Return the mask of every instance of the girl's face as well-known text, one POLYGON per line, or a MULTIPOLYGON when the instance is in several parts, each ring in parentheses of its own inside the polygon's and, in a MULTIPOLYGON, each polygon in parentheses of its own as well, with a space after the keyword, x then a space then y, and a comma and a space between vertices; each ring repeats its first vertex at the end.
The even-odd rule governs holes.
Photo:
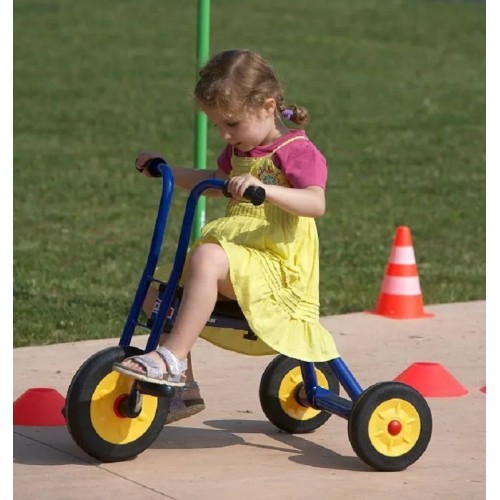
POLYGON ((218 128, 222 139, 228 144, 242 151, 246 152, 251 150, 258 146, 270 144, 275 139, 281 135, 275 122, 275 116, 276 104, 274 99, 267 99, 262 107, 257 109, 246 112, 238 118, 233 120, 225 118, 216 108, 210 107, 202 107, 202 109, 207 115, 210 121, 218 128))

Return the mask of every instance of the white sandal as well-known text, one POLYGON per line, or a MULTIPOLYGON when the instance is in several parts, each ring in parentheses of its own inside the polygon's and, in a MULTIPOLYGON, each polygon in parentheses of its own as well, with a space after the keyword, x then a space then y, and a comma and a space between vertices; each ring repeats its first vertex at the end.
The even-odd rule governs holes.
POLYGON ((165 372, 160 362, 155 359, 150 357, 149 353, 130 357, 120 363, 113 363, 113 370, 141 381, 162 385, 178 386, 181 387, 185 385, 185 378, 184 374, 187 369, 187 359, 180 360, 167 348, 160 346, 154 351, 160 355, 168 370, 165 372), (132 361, 142 366, 145 370, 139 370, 122 364, 127 361, 132 361))

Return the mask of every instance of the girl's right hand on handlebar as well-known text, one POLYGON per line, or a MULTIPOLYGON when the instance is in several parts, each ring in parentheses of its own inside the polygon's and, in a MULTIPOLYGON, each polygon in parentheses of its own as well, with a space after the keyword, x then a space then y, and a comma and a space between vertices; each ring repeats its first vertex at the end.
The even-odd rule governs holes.
POLYGON ((164 158, 161 152, 154 151, 144 151, 139 153, 135 161, 135 169, 147 177, 153 177, 148 171, 145 167, 147 162, 155 158, 164 158))

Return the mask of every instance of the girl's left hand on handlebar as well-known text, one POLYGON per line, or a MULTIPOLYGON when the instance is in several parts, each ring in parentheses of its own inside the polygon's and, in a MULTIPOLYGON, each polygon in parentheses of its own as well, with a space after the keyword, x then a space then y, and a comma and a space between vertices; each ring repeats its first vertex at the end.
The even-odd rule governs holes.
POLYGON ((227 191, 231 194, 232 198, 239 200, 243 198, 246 190, 251 186, 259 186, 265 189, 265 186, 259 179, 254 176, 250 174, 246 174, 239 176, 235 176, 228 180, 227 191))
POLYGON ((139 153, 135 161, 135 167, 137 171, 138 171, 147 177, 152 177, 148 171, 145 167, 147 162, 155 158, 163 158, 163 156, 160 152, 154 151, 144 151, 139 153))

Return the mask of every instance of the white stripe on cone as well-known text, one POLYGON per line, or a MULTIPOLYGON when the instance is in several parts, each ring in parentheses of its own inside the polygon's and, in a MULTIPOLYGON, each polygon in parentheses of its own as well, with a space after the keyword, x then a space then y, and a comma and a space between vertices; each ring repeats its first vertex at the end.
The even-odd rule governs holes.
POLYGON ((416 295, 420 295, 421 291, 418 276, 412 277, 397 277, 385 275, 382 286, 382 293, 393 295, 411 296, 416 295))
POLYGON ((393 246, 392 250, 390 255, 389 262, 394 264, 411 265, 416 263, 415 257, 414 250, 412 246, 393 246))

